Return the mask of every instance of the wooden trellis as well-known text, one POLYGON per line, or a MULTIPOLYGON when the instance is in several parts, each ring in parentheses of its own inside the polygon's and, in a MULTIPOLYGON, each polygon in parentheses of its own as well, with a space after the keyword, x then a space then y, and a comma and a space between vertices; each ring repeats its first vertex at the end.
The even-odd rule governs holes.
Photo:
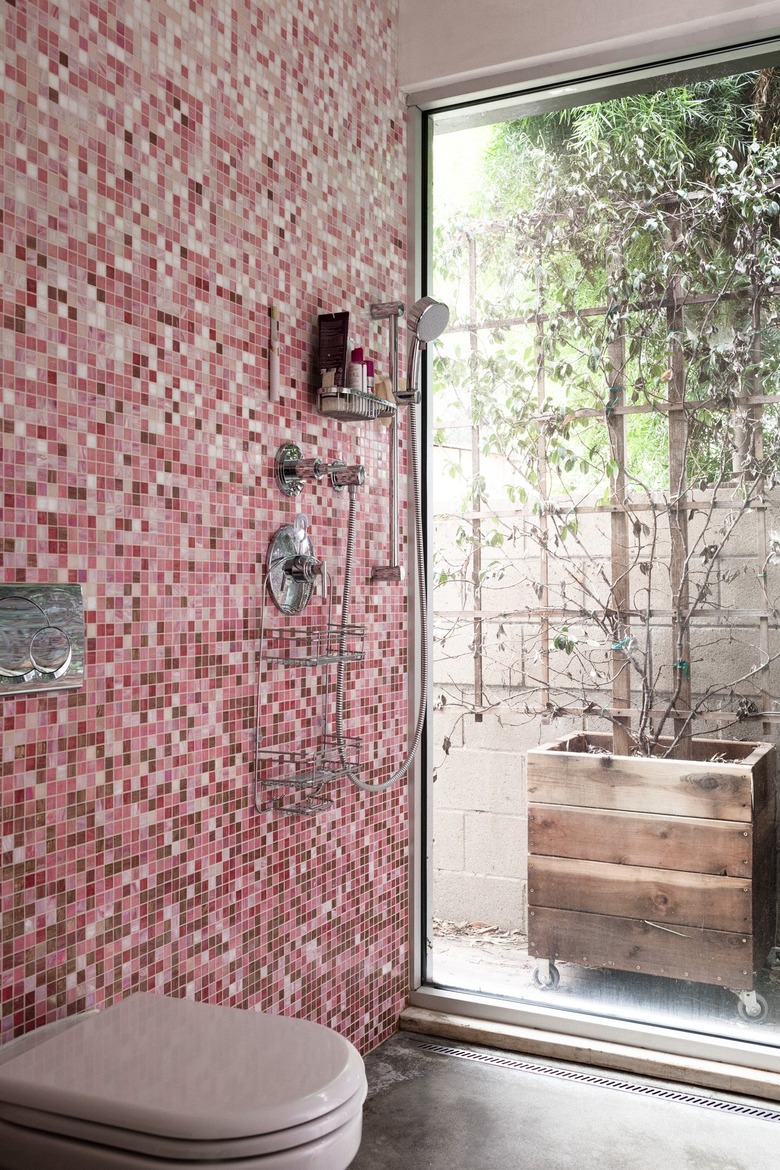
MULTIPOLYGON (((669 342, 669 375, 666 400, 650 404, 630 401, 626 393, 626 349, 624 336, 617 331, 608 343, 605 363, 609 376, 605 408, 572 409, 567 419, 603 418, 617 472, 611 479, 609 503, 577 506, 576 513, 603 515, 608 519, 612 594, 610 602, 619 634, 614 644, 631 637, 632 625, 645 616, 632 608, 629 581, 630 516, 658 508, 658 497, 629 495, 626 472, 626 427, 629 417, 654 412, 668 417, 669 491, 665 504, 670 534, 670 593, 676 604, 667 611, 654 610, 654 618, 669 620, 674 627, 675 664, 689 664, 691 653, 687 567, 690 551, 688 524, 692 505, 686 465, 690 423, 697 411, 728 410, 734 415, 733 467, 738 474, 750 453, 761 459, 763 407, 780 402, 780 395, 765 392, 759 373, 763 304, 780 295, 780 287, 718 294, 685 294, 680 276, 671 279, 664 295, 624 307, 628 311, 653 310, 664 314, 669 342), (725 299, 749 302, 753 367, 749 383, 742 386, 738 405, 715 398, 686 400, 686 358, 679 340, 684 335, 686 311, 692 306, 708 306, 725 299)), ((469 524, 475 550, 471 566, 472 607, 453 612, 436 609, 436 618, 472 622, 474 709, 477 716, 489 704, 484 681, 485 624, 494 621, 531 625, 537 630, 540 644, 538 703, 529 709, 539 713, 582 714, 582 709, 555 705, 549 653, 556 622, 584 617, 587 611, 552 604, 550 585, 549 519, 557 505, 550 492, 545 435, 541 427, 538 442, 538 492, 543 504, 536 522, 540 531, 537 606, 514 611, 484 609, 480 544, 486 515, 475 492, 471 511, 457 515, 469 524)), ((540 416, 547 399, 545 334, 550 315, 545 311, 543 265, 537 262, 536 310, 513 318, 479 320, 475 290, 478 269, 476 238, 469 237, 470 319, 466 326, 472 354, 477 352, 481 332, 531 326, 535 340, 536 395, 540 416)), ((766 739, 780 714, 773 710, 769 681, 770 633, 778 628, 776 617, 768 608, 730 608, 729 620, 754 626, 763 663, 757 711, 751 717, 760 722, 766 739)), ((599 707, 598 715, 612 721, 615 752, 626 755, 632 748, 630 725, 640 711, 633 703, 630 674, 617 647, 613 651, 611 705, 599 707)), ((689 670, 677 671, 674 716, 674 735, 690 736, 692 697, 689 670)), ((751 509, 756 515, 754 557, 758 566, 766 559, 769 507, 757 489, 751 509)), ((717 724, 746 717, 744 711, 722 709, 698 712, 696 718, 717 724)), ((481 427, 474 420, 471 431, 472 472, 476 481, 480 471, 481 427)), ((580 316, 606 318, 615 306, 601 305, 575 311, 580 316)), ((616 251, 608 258, 607 273, 618 270, 622 259, 616 251)), ((524 514, 518 509, 489 515, 516 521, 524 514)), ((713 511, 733 505, 713 498, 708 505, 713 511)))

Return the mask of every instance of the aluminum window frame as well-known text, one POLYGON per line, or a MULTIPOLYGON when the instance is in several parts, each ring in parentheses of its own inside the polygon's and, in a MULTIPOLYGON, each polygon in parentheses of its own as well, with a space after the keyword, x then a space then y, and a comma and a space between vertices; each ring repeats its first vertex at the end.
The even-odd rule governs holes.
MULTIPOLYGON (((513 1050, 539 1053, 551 1042, 558 1055, 636 1072, 646 1065, 647 1071, 658 1076, 667 1058, 681 1079, 681 1061, 692 1082, 780 1099, 780 1048, 757 1039, 711 1036, 674 1026, 665 1027, 611 1018, 595 1014, 527 1003, 438 985, 427 979, 426 963, 432 926, 432 849, 430 817, 433 796, 430 718, 426 725, 410 793, 410 1014, 433 1012, 442 1019, 443 1034, 461 1035, 457 1020, 480 1023, 482 1040, 500 1047, 511 1030, 513 1050), (764 1085, 756 1074, 766 1074, 764 1085)), ((436 120, 458 120, 463 128, 646 90, 650 81, 662 89, 679 82, 739 72, 780 63, 780 37, 773 37, 675 58, 662 58, 636 65, 525 80, 508 79, 498 87, 494 78, 468 82, 468 89, 435 90, 410 96, 407 103, 408 181, 408 304, 428 292, 432 264, 431 211, 433 126, 436 120)), ((423 367, 423 413, 421 431, 424 523, 427 540, 432 529, 431 472, 432 438, 431 411, 425 409, 430 373, 423 367)), ((414 659, 419 610, 412 610, 410 628, 410 662, 414 659)), ((416 669, 410 669, 410 702, 415 700, 419 684, 416 669)), ((431 571, 427 560, 428 626, 431 630, 431 571)))

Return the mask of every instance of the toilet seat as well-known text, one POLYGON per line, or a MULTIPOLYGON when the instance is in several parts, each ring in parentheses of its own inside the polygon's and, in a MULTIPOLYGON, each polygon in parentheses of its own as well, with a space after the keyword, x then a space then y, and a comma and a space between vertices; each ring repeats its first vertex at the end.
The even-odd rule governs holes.
POLYGON ((80 1018, 79 1023, 0 1063, 0 1147, 50 1146, 53 1141, 61 1151, 78 1148, 83 1166, 87 1149, 103 1159, 94 1166, 141 1167, 218 1164, 223 1168, 240 1159, 243 1166, 281 1167, 347 1165, 349 1161, 325 1161, 325 1147, 359 1144, 366 1085, 362 1059, 350 1043, 331 1030, 309 1022, 138 993, 104 1011, 80 1018))

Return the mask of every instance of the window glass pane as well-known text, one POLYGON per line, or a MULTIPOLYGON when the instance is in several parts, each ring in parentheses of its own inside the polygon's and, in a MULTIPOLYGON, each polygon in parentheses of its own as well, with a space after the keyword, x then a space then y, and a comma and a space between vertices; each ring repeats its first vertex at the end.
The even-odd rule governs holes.
POLYGON ((770 68, 690 80, 576 106, 502 107, 495 121, 472 110, 433 116, 433 292, 451 306, 451 323, 434 356, 432 529, 434 666, 432 941, 426 976, 434 984, 636 1020, 666 1023, 774 1042, 780 1037, 780 985, 775 976, 776 874, 775 761, 780 715, 780 495, 777 487, 780 440, 780 76, 770 68))

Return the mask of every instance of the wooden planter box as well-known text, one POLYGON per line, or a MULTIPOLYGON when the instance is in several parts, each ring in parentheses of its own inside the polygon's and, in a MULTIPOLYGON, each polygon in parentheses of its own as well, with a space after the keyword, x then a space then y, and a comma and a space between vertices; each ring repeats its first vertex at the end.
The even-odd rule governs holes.
POLYGON ((587 747, 611 749, 611 735, 573 735, 527 753, 529 816, 528 898, 529 907, 528 950, 533 957, 684 979, 752 991, 755 971, 765 965, 775 937, 775 746, 707 739, 694 741, 695 761, 588 754, 587 747), (706 763, 718 752, 739 762, 706 763))

